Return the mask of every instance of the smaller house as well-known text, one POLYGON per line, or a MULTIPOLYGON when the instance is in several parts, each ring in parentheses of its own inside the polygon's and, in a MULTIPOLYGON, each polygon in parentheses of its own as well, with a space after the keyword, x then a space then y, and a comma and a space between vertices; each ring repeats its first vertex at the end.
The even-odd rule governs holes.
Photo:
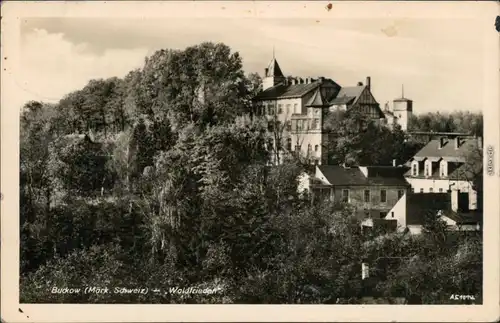
POLYGON ((304 174, 299 178, 299 192, 307 192, 311 195, 313 202, 319 199, 327 199, 331 201, 337 201, 351 204, 357 208, 360 218, 372 218, 377 219, 385 217, 387 213, 410 188, 404 177, 406 171, 406 167, 380 166, 364 166, 348 167, 337 165, 316 165, 314 175, 304 174))
POLYGON ((445 193, 452 188, 469 193, 469 209, 479 209, 482 207, 481 192, 476 191, 481 188, 475 187, 474 182, 482 176, 482 158, 481 154, 482 140, 483 139, 469 136, 450 135, 446 136, 443 135, 431 140, 406 163, 410 168, 405 175, 407 181, 411 184, 413 192, 418 193, 445 193))
MULTIPOLYGON (((468 206, 469 202, 468 193, 463 193, 458 190, 454 190, 446 193, 433 193, 421 194, 409 193, 404 195, 388 213, 386 219, 390 221, 397 221, 397 230, 404 230, 408 229, 411 234, 420 234, 428 218, 434 216, 442 220, 448 225, 448 229, 452 231, 480 231, 482 224, 482 212, 477 210, 469 210, 468 206)), ((364 221, 363 226, 370 226, 370 222, 364 221)))

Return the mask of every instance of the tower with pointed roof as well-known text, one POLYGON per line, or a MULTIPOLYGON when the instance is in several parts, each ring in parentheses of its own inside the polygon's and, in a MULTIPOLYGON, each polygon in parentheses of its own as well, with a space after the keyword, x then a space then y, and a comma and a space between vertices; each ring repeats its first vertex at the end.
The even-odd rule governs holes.
POLYGON ((275 86, 282 82, 284 82, 285 78, 285 77, 274 55, 274 49, 273 51, 273 57, 267 68, 265 70, 263 81, 263 90, 265 90, 275 86))
POLYGON ((402 130, 407 130, 408 126, 408 122, 412 114, 413 105, 413 101, 404 97, 404 87, 402 84, 402 94, 400 98, 393 100, 393 113, 397 123, 401 126, 402 130))

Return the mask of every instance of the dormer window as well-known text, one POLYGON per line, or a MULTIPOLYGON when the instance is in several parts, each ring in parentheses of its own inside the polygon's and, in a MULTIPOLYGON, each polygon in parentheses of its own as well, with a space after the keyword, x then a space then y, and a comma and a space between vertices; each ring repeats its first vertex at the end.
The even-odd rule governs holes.
POLYGON ((412 176, 418 176, 418 162, 416 161, 414 161, 412 165, 412 176))
POLYGON ((440 176, 442 177, 446 177, 448 176, 447 171, 447 162, 443 160, 442 160, 440 164, 440 176))

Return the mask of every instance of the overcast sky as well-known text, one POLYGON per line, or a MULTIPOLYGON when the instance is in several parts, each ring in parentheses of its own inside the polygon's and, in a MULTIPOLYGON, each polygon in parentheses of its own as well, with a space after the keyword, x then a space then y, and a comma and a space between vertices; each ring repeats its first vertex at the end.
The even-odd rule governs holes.
POLYGON ((323 76, 331 78, 343 86, 351 86, 371 75, 373 93, 381 105, 400 96, 403 83, 406 97, 414 100, 414 112, 469 110, 476 112, 482 110, 483 48, 480 25, 471 20, 413 20, 321 19, 232 19, 228 18, 210 19, 165 18, 159 19, 41 18, 23 20, 21 31, 21 73, 17 74, 17 83, 22 84, 25 96, 19 98, 19 105, 30 99, 55 102, 65 94, 83 87, 92 78, 122 77, 131 70, 142 66, 145 57, 162 48, 184 48, 204 41, 223 42, 242 55, 244 72, 257 72, 261 74, 271 58, 274 45, 277 59, 285 75, 303 76, 323 76))

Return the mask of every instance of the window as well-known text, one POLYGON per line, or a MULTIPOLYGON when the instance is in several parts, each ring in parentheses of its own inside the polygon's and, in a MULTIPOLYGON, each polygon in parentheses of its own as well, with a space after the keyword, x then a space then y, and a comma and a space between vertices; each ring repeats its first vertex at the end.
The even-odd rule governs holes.
POLYGON ((282 105, 283 104, 278 104, 278 114, 281 114, 283 112, 282 105))
POLYGON ((312 145, 310 144, 308 144, 308 154, 311 154, 312 150, 312 145))
POLYGON ((347 189, 343 189, 342 192, 342 201, 345 202, 349 202, 349 190, 347 189))
POLYGON ((319 145, 315 145, 315 149, 314 149, 316 153, 318 151, 319 147, 319 145))
POLYGON ((381 201, 382 203, 386 203, 387 201, 387 194, 386 190, 381 190, 381 201))
POLYGON ((420 193, 423 193, 424 191, 424 189, 422 187, 420 190, 420 193))
POLYGON ((415 162, 412 166, 412 172, 413 176, 417 176, 418 174, 417 169, 417 165, 415 162))
POLYGON ((415 189, 413 188, 411 188, 411 192, 414 193, 415 191, 415 189))
POLYGON ((269 107, 269 115, 275 115, 275 108, 273 104, 270 104, 269 107))
POLYGON ((315 115, 319 115, 320 109, 315 109, 314 111, 315 115))
POLYGON ((443 191, 443 189, 441 188, 439 188, 439 192, 442 193, 443 191))
POLYGON ((382 219, 386 217, 387 216, 387 212, 380 212, 380 218, 382 218, 382 219))
POLYGON ((303 121, 301 120, 297 120, 297 130, 300 131, 302 130, 303 126, 303 121))
POLYGON ((287 138, 287 150, 290 151, 292 150, 292 142, 291 138, 287 138))
POLYGON ((370 202, 370 190, 364 190, 364 202, 370 202))
POLYGON ((315 165, 319 165, 319 160, 316 159, 314 162, 315 165))
POLYGON ((301 146, 300 145, 296 145, 295 147, 295 151, 298 152, 300 152, 301 148, 301 146))
POLYGON ((291 131, 292 126, 291 121, 287 121, 286 124, 286 129, 287 131, 291 131))
POLYGON ((298 108, 298 104, 294 104, 294 109, 293 113, 299 113, 298 108))
POLYGON ((404 194, 404 190, 398 190, 398 201, 404 194))
POLYGON ((313 119, 312 122, 311 130, 312 129, 317 129, 318 125, 318 121, 317 119, 313 119))
POLYGON ((286 114, 289 115, 290 114, 291 106, 292 105, 288 104, 286 106, 286 114))
POLYGON ((394 218, 394 212, 391 212, 391 217, 394 218))
POLYGON ((425 176, 430 176, 429 166, 427 163, 425 166, 425 176))
POLYGON ((431 188, 433 187, 429 188, 429 192, 433 193, 431 192, 433 192, 433 188, 431 188))
POLYGON ((272 132, 274 128, 273 126, 273 122, 271 121, 269 121, 268 124, 268 131, 272 132))

